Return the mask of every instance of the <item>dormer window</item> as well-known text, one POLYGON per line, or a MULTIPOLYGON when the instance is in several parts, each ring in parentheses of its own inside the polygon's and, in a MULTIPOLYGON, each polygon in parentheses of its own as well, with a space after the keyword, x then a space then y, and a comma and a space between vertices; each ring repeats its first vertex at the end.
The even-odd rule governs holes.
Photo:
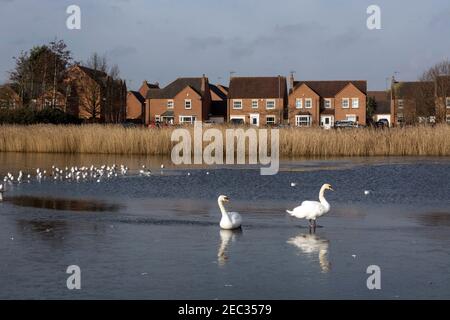
POLYGON ((325 99, 324 102, 324 108, 328 109, 332 108, 332 106, 331 99, 325 99))

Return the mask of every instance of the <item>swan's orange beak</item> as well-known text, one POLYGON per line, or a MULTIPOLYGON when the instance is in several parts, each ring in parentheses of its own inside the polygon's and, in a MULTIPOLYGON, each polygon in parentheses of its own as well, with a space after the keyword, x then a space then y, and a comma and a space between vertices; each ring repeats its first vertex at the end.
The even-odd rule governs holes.
POLYGON ((229 202, 230 198, 229 200, 229 197, 225 197, 224 200, 227 202, 229 202))
POLYGON ((329 190, 331 191, 335 191, 330 185, 329 190))

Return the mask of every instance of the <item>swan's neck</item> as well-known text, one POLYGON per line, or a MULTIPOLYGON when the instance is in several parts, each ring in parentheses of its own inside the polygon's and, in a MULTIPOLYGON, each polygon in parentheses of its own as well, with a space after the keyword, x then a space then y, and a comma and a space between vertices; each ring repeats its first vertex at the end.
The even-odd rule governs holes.
POLYGON ((324 193, 325 195, 325 190, 323 187, 320 191, 319 195, 319 199, 322 205, 326 206, 330 205, 329 204, 325 198, 324 193))
POLYGON ((3 193, 4 192, 0 191, 0 201, 3 201, 3 193))
POLYGON ((228 219, 229 221, 229 217, 228 213, 225 208, 223 202, 219 201, 218 203, 220 210, 222 214, 222 217, 228 219))

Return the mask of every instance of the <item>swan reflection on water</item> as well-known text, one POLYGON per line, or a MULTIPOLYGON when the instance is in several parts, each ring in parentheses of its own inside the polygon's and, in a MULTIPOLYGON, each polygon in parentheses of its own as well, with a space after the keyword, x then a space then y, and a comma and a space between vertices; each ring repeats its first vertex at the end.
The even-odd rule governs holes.
POLYGON ((221 229, 220 232, 220 236, 221 242, 218 251, 218 262, 219 266, 224 266, 226 263, 228 259, 227 250, 228 252, 228 247, 230 243, 236 241, 236 239, 242 235, 242 231, 241 229, 231 230, 227 230, 221 229))
POLYGON ((318 254, 319 261, 322 272, 326 273, 330 271, 331 265, 328 259, 328 253, 329 241, 323 238, 318 237, 316 234, 301 234, 297 236, 291 238, 286 242, 297 247, 304 254, 310 257, 316 254, 318 254))

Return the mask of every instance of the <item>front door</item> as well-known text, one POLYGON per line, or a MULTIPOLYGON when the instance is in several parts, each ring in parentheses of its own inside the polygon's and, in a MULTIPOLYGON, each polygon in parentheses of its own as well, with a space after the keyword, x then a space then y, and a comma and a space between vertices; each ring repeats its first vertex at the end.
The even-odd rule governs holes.
POLYGON ((321 122, 322 126, 326 129, 329 129, 334 126, 333 121, 333 116, 322 116, 322 120, 321 122))
POLYGON ((250 124, 255 126, 259 126, 259 114, 251 114, 250 117, 250 124))

